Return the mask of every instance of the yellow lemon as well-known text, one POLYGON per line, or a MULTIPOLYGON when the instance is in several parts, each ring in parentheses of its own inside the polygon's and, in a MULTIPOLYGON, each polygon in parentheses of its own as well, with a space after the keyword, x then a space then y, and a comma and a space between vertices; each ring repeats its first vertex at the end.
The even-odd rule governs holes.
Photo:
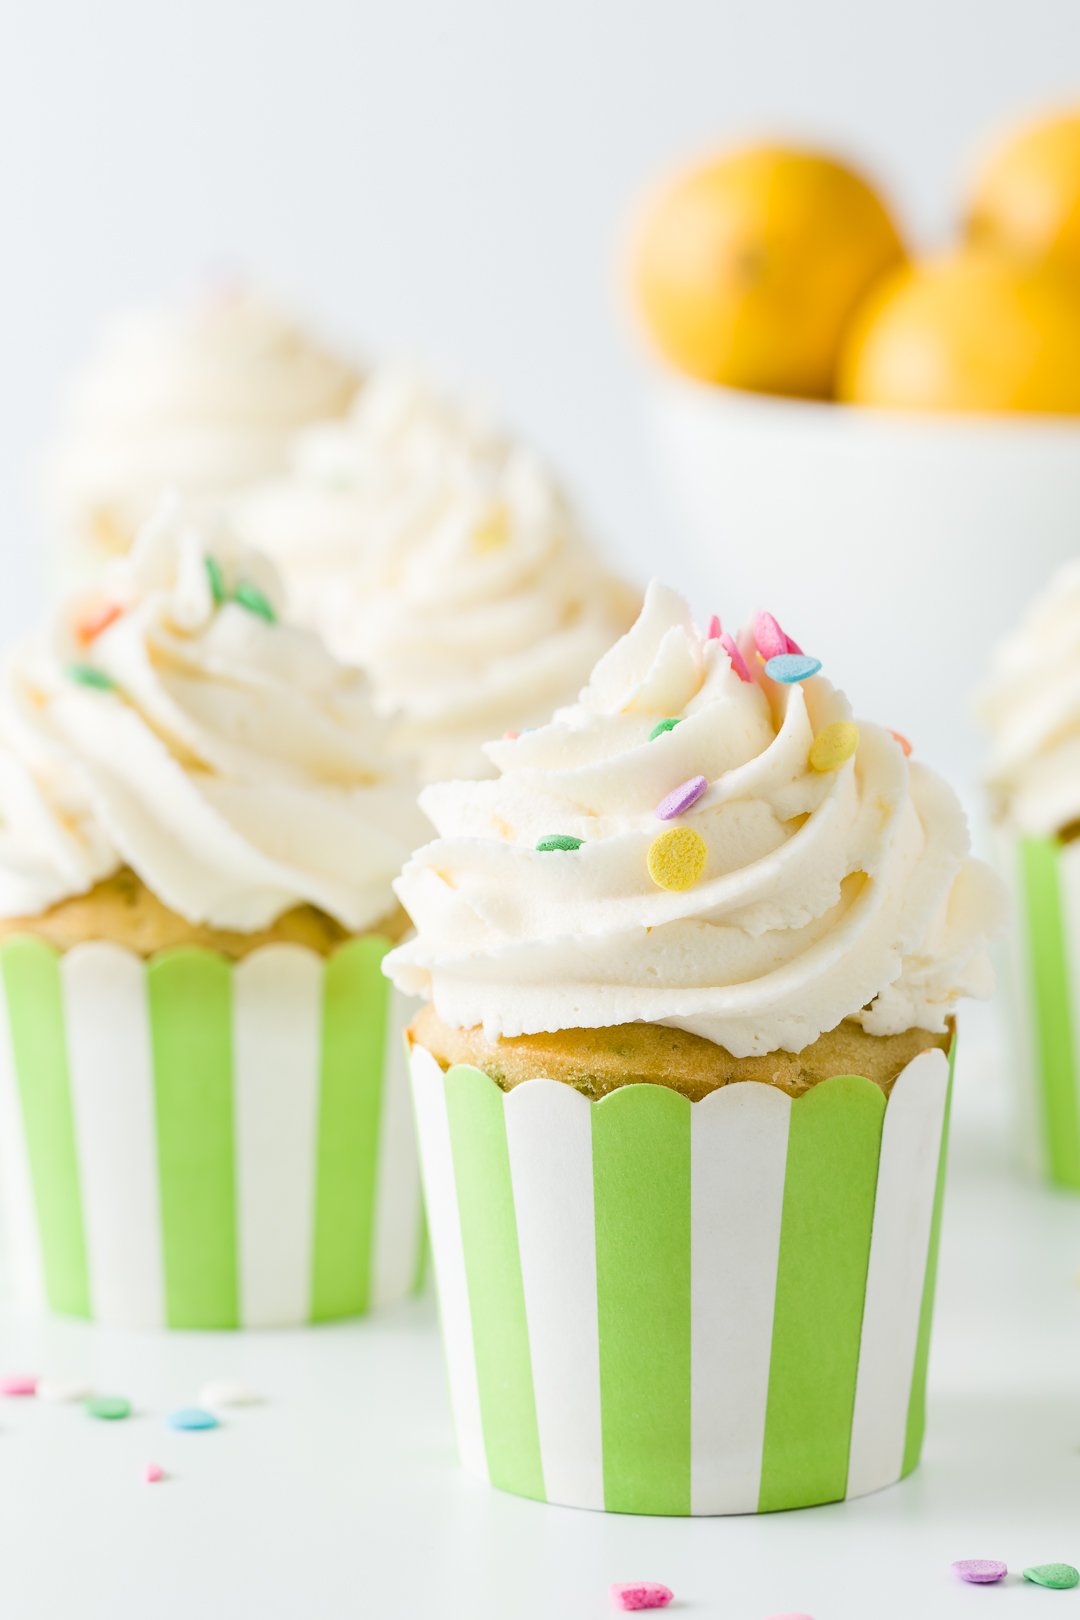
POLYGON ((632 264, 633 292, 646 329, 661 353, 677 368, 703 379, 753 391, 825 398, 831 391, 841 335, 853 309, 872 283, 905 256, 899 235, 882 201, 861 177, 838 161, 815 152, 756 145, 716 157, 679 176, 655 198, 641 223, 632 264))
POLYGON ((923 411, 1080 413, 1080 282, 1049 265, 968 251, 910 266, 893 275, 867 300, 850 329, 841 360, 838 383, 840 398, 857 403, 923 411))
POLYGON ((988 156, 972 188, 965 225, 967 239, 976 246, 1003 248, 1033 256, 1052 259, 1080 273, 1080 108, 1043 117, 1012 132, 988 156))

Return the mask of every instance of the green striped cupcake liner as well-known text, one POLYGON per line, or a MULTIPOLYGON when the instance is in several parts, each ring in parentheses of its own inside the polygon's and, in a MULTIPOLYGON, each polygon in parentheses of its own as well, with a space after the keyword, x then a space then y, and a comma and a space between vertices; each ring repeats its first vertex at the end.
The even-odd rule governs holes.
POLYGON ((767 1084, 735 1083, 694 1104, 665 1087, 636 1084, 593 1103, 570 1087, 539 1077, 504 1094, 486 1074, 466 1065, 444 1072, 426 1050, 414 1046, 411 1062, 423 1177, 459 1453, 466 1468, 504 1490, 548 1502, 617 1512, 716 1515, 792 1508, 857 1496, 893 1483, 917 1466, 923 1438, 926 1378, 943 1192, 952 1059, 938 1049, 919 1055, 899 1076, 889 1098, 863 1076, 836 1076, 795 1101, 767 1084))
POLYGON ((380 969, 390 941, 365 935, 325 959, 299 946, 271 945, 235 964, 208 950, 181 949, 146 961, 107 942, 90 942, 60 954, 40 940, 22 935, 0 944, 0 1176, 11 1273, 20 1303, 117 1326, 211 1329, 292 1325, 351 1316, 405 1297, 419 1285, 424 1238, 401 1011, 380 969))

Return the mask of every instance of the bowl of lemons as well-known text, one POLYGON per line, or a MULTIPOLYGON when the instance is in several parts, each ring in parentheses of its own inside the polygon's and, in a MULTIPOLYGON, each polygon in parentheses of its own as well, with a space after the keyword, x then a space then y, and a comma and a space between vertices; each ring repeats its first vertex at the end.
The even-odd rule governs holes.
POLYGON ((829 153, 757 144, 722 152, 679 174, 648 201, 637 224, 630 256, 631 290, 639 324, 655 357, 650 396, 663 467, 693 539, 686 566, 694 587, 741 618, 752 605, 768 606, 800 640, 830 649, 830 672, 865 712, 878 712, 972 786, 979 741, 966 713, 986 652, 1060 561, 1080 550, 1080 112, 1066 112, 1018 128, 991 149, 977 174, 955 242, 930 255, 912 252, 892 210, 868 178, 829 153), (896 714, 897 666, 910 664, 902 712, 896 714))

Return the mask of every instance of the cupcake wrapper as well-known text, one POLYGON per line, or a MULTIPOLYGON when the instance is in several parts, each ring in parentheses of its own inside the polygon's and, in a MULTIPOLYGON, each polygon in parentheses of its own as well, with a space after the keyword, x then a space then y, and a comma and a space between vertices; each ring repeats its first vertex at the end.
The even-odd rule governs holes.
POLYGON ((464 1465, 502 1489, 549 1502, 612 1511, 687 1515, 767 1511, 856 1496, 892 1483, 917 1465, 924 1428, 924 1397, 944 1175, 951 1062, 940 1050, 921 1054, 902 1072, 889 1099, 863 1077, 836 1077, 797 1100, 765 1084, 733 1083, 697 1103, 660 1086, 627 1086, 595 1104, 569 1087, 540 1077, 504 1094, 482 1071, 459 1065, 444 1074, 428 1051, 414 1046, 411 1062, 427 1208, 459 1448, 464 1465))
POLYGON ((1080 843, 1043 838, 1005 839, 999 843, 999 865, 1011 894, 1014 924, 1010 938, 1010 953, 1005 974, 1018 1102, 1021 1110, 1020 1146, 1025 1163, 1056 1185, 1080 1191, 1080 843))
POLYGON ((113 1325, 205 1329, 291 1325, 352 1315, 401 1298, 419 1285, 423 1228, 400 1010, 379 968, 389 942, 367 935, 326 959, 295 946, 269 946, 234 964, 207 950, 180 950, 146 961, 109 943, 93 942, 59 954, 40 940, 22 936, 0 945, 0 1173, 16 1293, 22 1302, 113 1325))

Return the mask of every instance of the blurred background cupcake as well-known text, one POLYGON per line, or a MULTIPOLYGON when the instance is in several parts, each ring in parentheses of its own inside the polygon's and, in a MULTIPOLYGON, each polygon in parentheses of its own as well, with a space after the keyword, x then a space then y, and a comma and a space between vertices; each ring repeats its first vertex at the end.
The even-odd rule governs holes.
POLYGON ((405 927, 390 881, 425 828, 411 787, 388 762, 384 725, 373 712, 364 676, 337 663, 312 633, 281 622, 282 590, 271 566, 220 530, 166 506, 94 594, 74 597, 9 656, 0 697, 0 1175, 20 1299, 110 1324, 196 1328, 279 1325, 350 1315, 409 1293, 418 1274, 419 1191, 405 1086, 380 958, 405 927))
POLYGON ((130 311, 113 319, 102 331, 92 354, 67 389, 41 476, 42 498, 63 583, 92 578, 109 558, 127 550, 164 490, 175 489, 192 498, 215 497, 282 468, 292 435, 305 423, 342 414, 359 382, 352 364, 250 286, 225 284, 184 300, 130 311))
POLYGON ((497 780, 430 786, 421 799, 440 836, 411 858, 397 887, 417 931, 385 964, 396 985, 430 1004, 411 1027, 413 1076, 430 1225, 460 1447, 465 1464, 505 1489, 565 1504, 646 1513, 738 1513, 806 1505, 870 1492, 907 1474, 919 1459, 957 999, 992 989, 985 944, 1000 922, 1001 894, 990 869, 970 857, 966 820, 954 793, 888 730, 854 721, 849 703, 769 614, 735 639, 715 619, 703 635, 678 595, 653 584, 635 627, 600 660, 579 702, 529 734, 489 746, 497 780))

